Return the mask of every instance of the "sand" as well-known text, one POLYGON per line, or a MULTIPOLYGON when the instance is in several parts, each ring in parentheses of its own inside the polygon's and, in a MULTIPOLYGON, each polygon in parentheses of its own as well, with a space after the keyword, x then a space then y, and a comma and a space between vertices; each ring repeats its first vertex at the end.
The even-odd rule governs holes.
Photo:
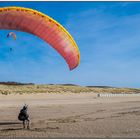
POLYGON ((140 138, 140 97, 100 97, 98 98, 95 93, 84 93, 76 94, 72 93, 62 94, 56 94, 40 93, 42 94, 14 95, 0 95, 0 138, 140 138), (30 130, 22 129, 22 125, 20 121, 18 121, 17 117, 20 109, 24 103, 28 104, 29 108, 29 112, 31 120, 31 126, 30 130))

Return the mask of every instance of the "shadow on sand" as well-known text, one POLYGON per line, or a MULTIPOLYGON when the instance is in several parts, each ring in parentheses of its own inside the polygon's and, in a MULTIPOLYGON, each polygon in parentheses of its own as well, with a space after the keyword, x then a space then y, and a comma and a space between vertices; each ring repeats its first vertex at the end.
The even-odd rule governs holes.
POLYGON ((4 129, 0 130, 1 131, 13 131, 18 130, 22 130, 24 128, 7 128, 9 129, 4 129))
POLYGON ((0 126, 3 125, 10 125, 17 124, 21 124, 21 122, 0 122, 0 126))
POLYGON ((27 130, 29 129, 17 128, 12 128, 4 129, 0 130, 1 131, 5 131, 3 132, 9 131, 22 130, 27 131, 31 131, 42 132, 42 131, 46 132, 48 128, 49 129, 59 129, 59 127, 53 127, 55 128, 49 127, 45 128, 37 128, 31 129, 27 130))

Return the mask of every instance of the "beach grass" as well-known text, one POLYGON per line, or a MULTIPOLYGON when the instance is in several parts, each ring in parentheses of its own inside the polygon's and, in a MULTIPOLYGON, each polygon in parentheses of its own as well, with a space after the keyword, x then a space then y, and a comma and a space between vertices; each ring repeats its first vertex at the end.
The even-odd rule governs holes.
POLYGON ((136 93, 140 93, 140 89, 132 88, 123 88, 107 87, 90 87, 82 86, 66 85, 2 85, 1 83, 0 88, 0 94, 5 94, 3 95, 12 94, 28 94, 45 93, 65 93, 63 94, 72 93, 116 93, 114 94, 119 93, 117 94, 122 93, 128 93, 132 94, 136 93))

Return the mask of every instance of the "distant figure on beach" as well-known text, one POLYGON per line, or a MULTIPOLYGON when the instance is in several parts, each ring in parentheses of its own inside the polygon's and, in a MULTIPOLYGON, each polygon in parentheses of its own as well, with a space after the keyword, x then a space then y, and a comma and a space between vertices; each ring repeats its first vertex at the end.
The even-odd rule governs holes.
POLYGON ((28 108, 28 104, 27 106, 26 103, 20 111, 19 116, 18 114, 18 119, 21 121, 23 121, 23 128, 25 128, 27 124, 27 129, 30 129, 30 123, 29 114, 27 112, 28 108))

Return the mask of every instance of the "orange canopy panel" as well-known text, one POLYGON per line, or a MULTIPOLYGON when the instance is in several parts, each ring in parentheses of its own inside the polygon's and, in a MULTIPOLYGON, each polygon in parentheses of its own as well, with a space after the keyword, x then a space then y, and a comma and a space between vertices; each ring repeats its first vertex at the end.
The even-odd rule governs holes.
POLYGON ((12 35, 15 41, 16 39, 16 34, 12 32, 8 33, 7 37, 11 36, 12 35))
POLYGON ((35 35, 39 37, 45 41, 53 47, 54 49, 58 51, 60 55, 64 58, 69 66, 70 70, 71 70, 77 67, 80 61, 80 53, 78 48, 75 42, 72 37, 64 27, 54 20, 48 16, 42 13, 32 9, 19 7, 3 7, 5 8, 0 8, 0 29, 7 29, 18 30, 30 33, 35 35))

